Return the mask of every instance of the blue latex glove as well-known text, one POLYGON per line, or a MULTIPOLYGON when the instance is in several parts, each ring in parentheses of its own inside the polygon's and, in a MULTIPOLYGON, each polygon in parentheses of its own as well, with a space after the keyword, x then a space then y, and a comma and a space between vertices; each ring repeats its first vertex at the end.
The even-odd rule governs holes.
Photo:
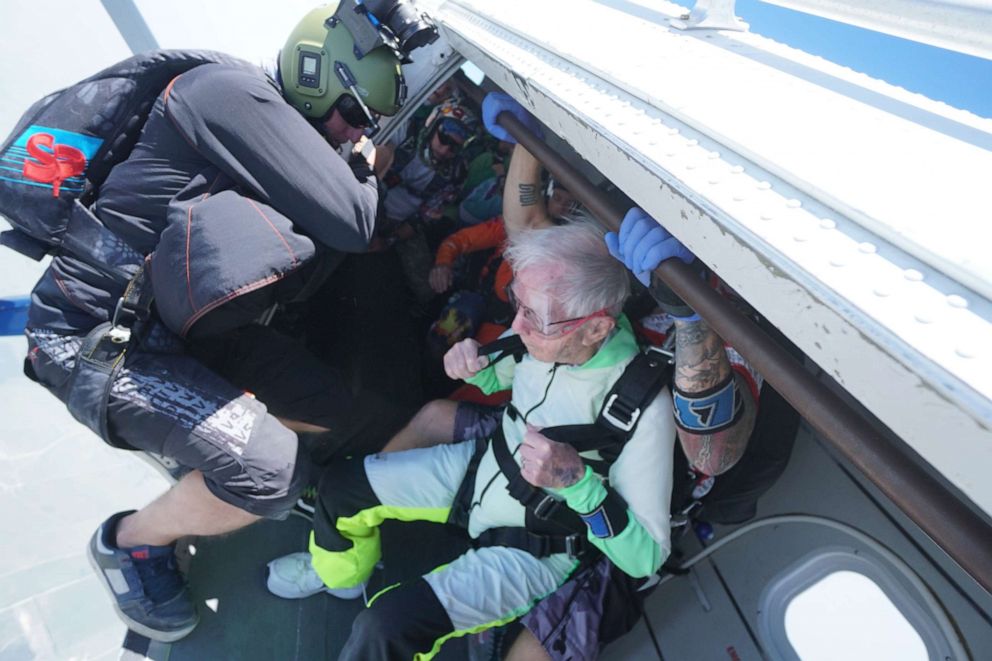
POLYGON ((650 274, 663 260, 677 258, 688 264, 692 263, 696 257, 687 248, 640 208, 633 207, 626 213, 621 225, 619 235, 610 231, 604 237, 611 255, 620 261, 646 286, 650 286, 650 274))
POLYGON ((516 140, 501 126, 495 121, 500 113, 505 111, 510 113, 540 138, 543 139, 543 132, 537 119, 526 110, 515 100, 507 94, 498 92, 490 92, 484 99, 482 105, 483 122, 489 133, 499 140, 516 144, 516 140))

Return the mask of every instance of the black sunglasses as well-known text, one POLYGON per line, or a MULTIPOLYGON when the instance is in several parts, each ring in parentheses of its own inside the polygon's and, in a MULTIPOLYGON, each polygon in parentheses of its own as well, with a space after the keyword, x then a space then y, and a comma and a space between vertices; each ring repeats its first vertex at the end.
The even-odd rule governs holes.
POLYGON ((460 141, 449 135, 439 128, 437 134, 440 143, 445 146, 452 148, 459 148, 463 146, 464 142, 460 141))
POLYGON ((378 121, 379 115, 368 108, 351 94, 346 93, 342 95, 336 103, 335 108, 345 122, 354 128, 365 129, 372 127, 378 131, 378 121))

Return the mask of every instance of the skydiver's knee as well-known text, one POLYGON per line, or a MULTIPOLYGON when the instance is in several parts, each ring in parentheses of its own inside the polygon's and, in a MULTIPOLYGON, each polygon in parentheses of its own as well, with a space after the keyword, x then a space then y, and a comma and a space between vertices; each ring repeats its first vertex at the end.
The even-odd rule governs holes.
POLYGON ((264 416, 264 420, 254 429, 245 447, 216 456, 212 466, 202 470, 212 492, 227 502, 259 516, 269 516, 286 511, 292 507, 311 478, 312 467, 305 452, 301 452, 295 433, 280 424, 272 416, 264 416))

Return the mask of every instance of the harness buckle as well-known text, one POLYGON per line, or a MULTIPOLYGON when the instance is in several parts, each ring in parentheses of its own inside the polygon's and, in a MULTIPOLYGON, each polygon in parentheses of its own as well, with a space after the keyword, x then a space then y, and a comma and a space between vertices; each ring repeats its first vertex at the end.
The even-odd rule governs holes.
POLYGON ((618 403, 619 393, 615 393, 610 396, 602 410, 602 417, 611 424, 624 432, 628 432, 634 427, 642 412, 639 407, 634 409, 628 413, 621 410, 622 406, 622 402, 617 407, 618 411, 613 410, 614 405, 618 403), (619 416, 628 417, 624 421, 619 416))
POLYGON ((113 344, 125 344, 129 342, 131 337, 131 332, 128 328, 120 326, 114 326, 108 331, 107 335, 113 344))
POLYGON ((581 544, 582 541, 579 534, 572 534, 565 537, 565 549, 568 556, 573 559, 577 559, 582 553, 581 544))
POLYGON ((533 510, 534 515, 541 520, 545 520, 553 514, 558 508, 561 502, 548 493, 540 500, 533 510))
POLYGON ((131 331, 129 327, 122 325, 121 321, 122 313, 129 315, 134 319, 137 319, 137 313, 126 306, 124 296, 122 296, 117 301, 111 322, 112 326, 107 335, 114 344, 123 344, 130 341, 131 331))
POLYGON ((675 364, 675 359, 674 352, 668 349, 652 345, 648 345, 644 353, 656 353, 661 355, 668 364, 675 364))

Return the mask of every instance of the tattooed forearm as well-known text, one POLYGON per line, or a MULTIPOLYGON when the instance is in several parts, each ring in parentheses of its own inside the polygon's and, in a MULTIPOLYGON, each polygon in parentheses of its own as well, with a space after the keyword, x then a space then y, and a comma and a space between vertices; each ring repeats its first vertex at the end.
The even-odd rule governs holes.
POLYGON ((522 206, 534 206, 538 201, 537 186, 534 184, 518 184, 519 196, 519 201, 522 206))
POLYGON ((675 384, 681 390, 687 392, 702 392, 726 380, 731 370, 730 364, 725 352, 722 339, 702 320, 687 322, 677 322, 675 356, 676 367, 675 384))
POLYGON ((747 396, 744 402, 744 409, 741 419, 733 426, 723 431, 708 435, 696 435, 680 429, 678 433, 683 449, 693 468, 705 474, 714 476, 722 474, 734 466, 741 458, 745 452, 750 435, 753 429, 756 412, 756 405, 751 397, 747 396))
MULTIPOLYGON (((721 338, 702 320, 688 322, 676 321, 676 339, 675 356, 676 362, 675 385, 681 390, 689 393, 705 391, 726 381, 733 372, 721 338)), ((754 425, 757 404, 746 387, 739 383, 738 392, 743 399, 743 413, 732 426, 714 434, 695 434, 680 428, 678 434, 687 457, 696 469, 708 475, 718 475, 728 470, 739 461, 745 450, 754 425)))

